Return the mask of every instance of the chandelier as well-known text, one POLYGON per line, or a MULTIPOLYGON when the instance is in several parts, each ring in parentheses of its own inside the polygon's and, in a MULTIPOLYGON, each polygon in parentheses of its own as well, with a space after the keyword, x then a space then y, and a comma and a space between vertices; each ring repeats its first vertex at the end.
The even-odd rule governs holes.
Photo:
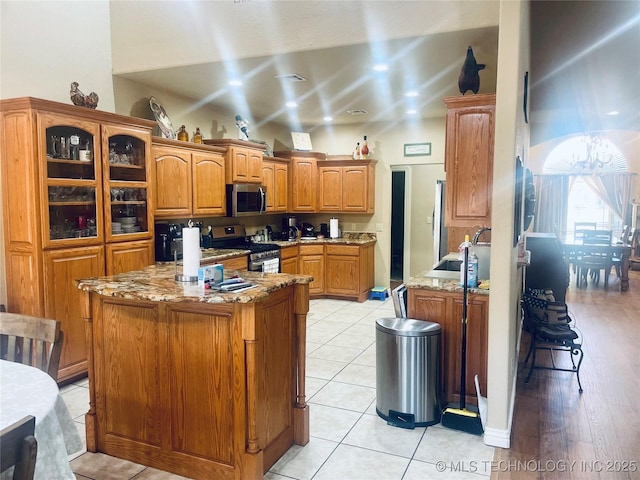
POLYGON ((592 132, 582 137, 578 152, 573 153, 571 163, 571 169, 583 171, 595 171, 603 167, 612 161, 614 156, 608 140, 603 132, 592 132))

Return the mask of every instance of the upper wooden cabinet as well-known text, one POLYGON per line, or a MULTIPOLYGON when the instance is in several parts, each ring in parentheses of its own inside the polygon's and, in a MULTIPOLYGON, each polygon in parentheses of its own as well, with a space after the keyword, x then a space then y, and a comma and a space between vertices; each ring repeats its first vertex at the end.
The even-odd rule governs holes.
POLYGON ((456 97, 446 97, 444 101, 448 109, 446 120, 445 168, 447 184, 445 208, 445 225, 452 227, 478 227, 491 225, 491 211, 494 141, 495 94, 479 94, 456 97))
POLYGON ((154 138, 152 153, 155 168, 154 183, 156 199, 155 204, 155 216, 163 218, 195 216, 224 216, 226 212, 225 191, 225 171, 224 148, 207 146, 196 144, 188 144, 174 140, 154 138))
POLYGON ((263 173, 262 168, 263 156, 266 146, 259 143, 228 139, 213 139, 203 141, 208 145, 226 147, 226 157, 225 180, 227 184, 238 183, 253 183, 262 184, 263 180, 262 175, 263 173))
POLYGON ((375 193, 375 175, 374 170, 375 160, 326 160, 317 162, 318 170, 318 189, 319 193, 318 204, 318 211, 325 212, 366 213, 374 213, 375 193))
POLYGON ((275 157, 264 157, 262 165, 263 173, 263 180, 262 184, 266 187, 267 197, 267 212, 288 212, 288 160, 275 157))
POLYGON ((150 157, 152 121, 123 116, 72 105, 27 97, 0 101, 0 165, 2 177, 5 270, 7 287, 7 307, 10 312, 57 319, 66 337, 57 380, 65 381, 86 371, 85 322, 79 307, 79 292, 74 283, 76 279, 140 268, 153 262, 153 220, 150 157))
POLYGON ((317 210, 317 161, 325 159, 325 154, 314 152, 288 151, 283 151, 279 152, 275 152, 275 156, 289 159, 289 212, 298 212, 315 213, 317 210))

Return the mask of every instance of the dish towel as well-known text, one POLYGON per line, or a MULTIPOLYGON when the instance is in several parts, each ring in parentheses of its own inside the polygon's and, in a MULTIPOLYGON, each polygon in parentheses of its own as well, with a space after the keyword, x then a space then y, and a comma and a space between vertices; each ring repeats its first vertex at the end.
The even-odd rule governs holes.
POLYGON ((279 273, 279 261, 278 257, 273 259, 265 260, 263 264, 263 272, 266 273, 279 273))

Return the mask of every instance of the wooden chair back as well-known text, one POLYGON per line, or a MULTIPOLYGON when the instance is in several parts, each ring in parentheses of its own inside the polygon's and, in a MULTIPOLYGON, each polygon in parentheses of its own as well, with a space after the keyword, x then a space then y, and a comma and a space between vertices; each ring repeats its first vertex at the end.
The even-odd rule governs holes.
POLYGON ((586 230, 584 233, 583 243, 588 244, 607 245, 611 245, 612 241, 612 230, 586 230))
POLYGON ((2 453, 0 457, 0 471, 3 472, 13 466, 15 467, 13 473, 13 480, 33 480, 37 453, 37 442, 34 436, 35 430, 35 417, 28 416, 24 418, 0 431, 0 450, 2 453))
POLYGON ((1 358, 7 360, 36 367, 48 373, 56 382, 63 343, 63 333, 60 329, 60 322, 56 320, 11 313, 0 312, 0 335, 3 335, 1 358))
POLYGON ((574 222, 574 240, 583 240, 584 236, 587 231, 596 230, 596 222, 574 222))

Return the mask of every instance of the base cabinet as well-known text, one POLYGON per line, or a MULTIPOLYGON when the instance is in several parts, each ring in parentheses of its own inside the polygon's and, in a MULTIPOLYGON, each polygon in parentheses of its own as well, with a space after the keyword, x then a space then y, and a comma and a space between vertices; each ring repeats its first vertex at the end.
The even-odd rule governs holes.
POLYGON ((309 286, 309 295, 319 294, 323 294, 325 290, 324 278, 325 272, 324 249, 324 245, 301 245, 299 248, 298 269, 300 274, 311 275, 314 279, 309 286))
MULTIPOLYGON (((461 347, 463 302, 461 293, 409 288, 408 297, 407 314, 409 318, 432 321, 441 325, 442 339, 441 350, 441 370, 440 383, 443 402, 460 402, 461 347)), ((489 295, 470 295, 468 301, 467 324, 467 334, 466 397, 466 403, 477 405, 474 378, 478 374, 481 392, 487 392, 488 319, 489 295)))
POLYGON ((45 306, 44 317, 58 319, 61 323, 61 329, 64 335, 63 348, 58 375, 59 381, 74 377, 87 371, 87 356, 85 332, 85 324, 80 305, 81 293, 74 284, 75 279, 104 276, 105 269, 104 247, 96 246, 45 251, 43 255, 44 259, 44 266, 45 306))
POLYGON ((293 274, 298 274, 298 246, 285 247, 281 248, 280 255, 281 255, 280 264, 280 270, 282 273, 293 274))

